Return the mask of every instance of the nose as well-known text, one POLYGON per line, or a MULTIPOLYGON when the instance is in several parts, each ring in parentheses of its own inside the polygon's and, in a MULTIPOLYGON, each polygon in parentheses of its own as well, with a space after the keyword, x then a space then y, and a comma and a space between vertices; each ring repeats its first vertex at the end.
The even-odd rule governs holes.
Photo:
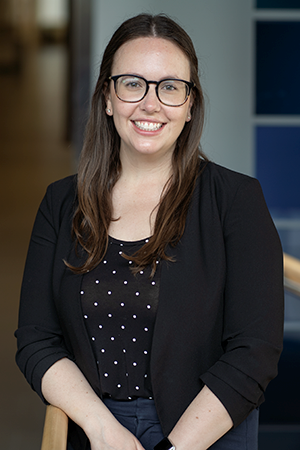
POLYGON ((156 94, 155 85, 150 83, 149 88, 147 94, 141 102, 140 107, 145 111, 149 113, 152 113, 160 110, 161 104, 156 94))

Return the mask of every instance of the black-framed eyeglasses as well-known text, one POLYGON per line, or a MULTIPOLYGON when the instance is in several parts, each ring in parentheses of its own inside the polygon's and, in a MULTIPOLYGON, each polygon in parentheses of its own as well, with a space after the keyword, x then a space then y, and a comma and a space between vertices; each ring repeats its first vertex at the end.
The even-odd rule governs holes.
POLYGON ((167 106, 178 107, 184 104, 187 100, 191 92, 191 90, 194 86, 194 83, 179 79, 164 79, 160 81, 149 81, 142 77, 130 74, 120 74, 122 75, 110 76, 109 79, 113 81, 116 95, 122 101, 130 103, 136 103, 142 100, 147 95, 150 84, 156 84, 155 89, 157 97, 161 103, 167 106))

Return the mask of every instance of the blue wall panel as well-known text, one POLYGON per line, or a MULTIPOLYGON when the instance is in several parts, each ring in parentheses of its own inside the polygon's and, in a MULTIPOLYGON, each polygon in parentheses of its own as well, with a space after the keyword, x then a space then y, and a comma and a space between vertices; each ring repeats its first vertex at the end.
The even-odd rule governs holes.
POLYGON ((256 7, 259 9, 296 9, 300 8, 300 0, 257 0, 256 3, 256 7))
POLYGON ((269 208, 280 210, 284 213, 285 211, 293 209, 300 209, 300 127, 284 127, 258 126, 256 129, 256 175, 262 186, 267 203, 269 208))
POLYGON ((291 22, 287 21, 281 22, 258 21, 256 24, 256 114, 271 114, 290 115, 300 114, 300 21, 291 22))

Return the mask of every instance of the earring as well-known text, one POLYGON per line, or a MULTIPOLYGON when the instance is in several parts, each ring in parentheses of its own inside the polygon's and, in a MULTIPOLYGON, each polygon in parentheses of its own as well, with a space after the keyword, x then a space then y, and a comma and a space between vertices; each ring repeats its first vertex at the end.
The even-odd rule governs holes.
POLYGON ((108 114, 112 112, 111 111, 108 107, 106 110, 106 111, 108 114))
POLYGON ((187 121, 190 121, 191 120, 191 116, 190 115, 187 117, 187 121))

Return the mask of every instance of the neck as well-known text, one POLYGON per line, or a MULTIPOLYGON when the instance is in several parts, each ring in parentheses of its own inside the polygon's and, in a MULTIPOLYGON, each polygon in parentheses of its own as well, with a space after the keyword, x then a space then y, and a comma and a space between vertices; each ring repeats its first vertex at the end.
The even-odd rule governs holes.
POLYGON ((158 184, 164 185, 169 178, 172 172, 172 160, 170 156, 167 156, 163 158, 156 158, 151 155, 141 155, 137 158, 131 158, 130 155, 120 152, 120 156, 122 169, 121 178, 125 179, 130 182, 135 183, 139 183, 148 180, 152 180, 154 183, 157 179, 158 184))

